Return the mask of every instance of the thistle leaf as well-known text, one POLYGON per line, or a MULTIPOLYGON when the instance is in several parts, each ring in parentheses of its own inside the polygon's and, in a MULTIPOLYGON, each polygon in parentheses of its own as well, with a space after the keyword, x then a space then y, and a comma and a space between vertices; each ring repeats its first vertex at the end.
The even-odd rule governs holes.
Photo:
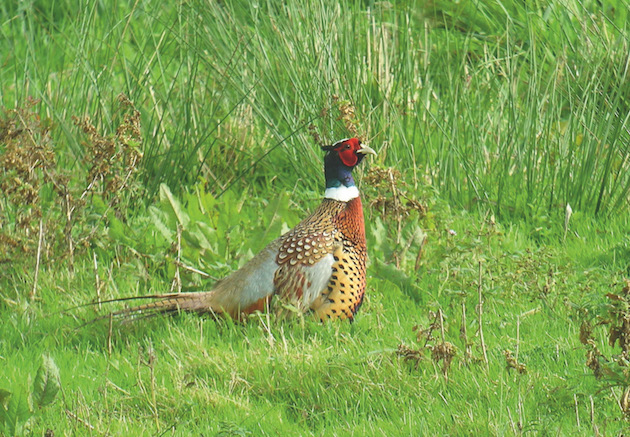
POLYGON ((34 404, 41 408, 52 403, 60 389, 59 369, 51 358, 47 356, 42 356, 42 363, 38 370, 33 384, 32 397, 34 404))

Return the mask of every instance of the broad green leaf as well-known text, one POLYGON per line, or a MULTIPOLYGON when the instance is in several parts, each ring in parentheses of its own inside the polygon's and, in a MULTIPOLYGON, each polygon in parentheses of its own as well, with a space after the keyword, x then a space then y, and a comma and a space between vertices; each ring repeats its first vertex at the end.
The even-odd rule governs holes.
POLYGON ((404 293, 418 302, 423 302, 421 290, 415 282, 413 278, 409 276, 403 271, 390 264, 388 264, 376 258, 373 267, 372 275, 378 278, 384 279, 394 284, 404 293))
POLYGON ((211 248, 211 244, 207 239, 204 233, 201 229, 201 222, 197 222, 192 225, 190 231, 184 232, 182 236, 185 238, 185 241, 190 243, 193 247, 197 248, 201 248, 206 250, 211 248))
POLYGON ((197 192, 199 199, 200 206, 204 209, 206 214, 209 214, 214 208, 217 202, 216 198, 210 193, 205 191, 200 187, 197 192))
POLYGON ((289 198, 286 193, 282 193, 271 200, 263 212, 262 217, 262 223, 264 230, 260 238, 252 238, 249 244, 251 249, 255 253, 261 250, 265 244, 281 235, 281 231, 283 227, 285 214, 288 210, 289 198))
POLYGON ((51 357, 43 355, 42 359, 42 363, 38 370, 33 384, 32 397, 34 404, 41 408, 52 403, 60 389, 60 384, 59 369, 51 357))
POLYGON ((11 397, 12 393, 7 390, 3 389, 0 389, 0 407, 6 406, 10 397, 11 397))
POLYGON ((163 205, 168 204, 174 213, 178 223, 183 227, 186 228, 190 220, 188 214, 183 210, 181 205, 179 201, 175 198, 170 190, 166 184, 160 184, 160 198, 163 205))
POLYGON ((175 233, 174 229, 169 228, 168 223, 168 214, 164 211, 154 206, 150 206, 149 211, 151 221, 156 228, 165 239, 172 242, 175 233))
POLYGON ((106 213, 108 209, 108 205, 106 204, 101 196, 95 194, 92 198, 92 205, 97 213, 102 215, 106 213))
POLYGON ((198 222, 197 225, 198 230, 204 234, 204 238, 208 243, 210 249, 214 252, 216 252, 217 233, 216 230, 211 227, 206 223, 202 222, 198 222))
POLYGON ((113 214, 110 214, 108 218, 109 222, 109 235, 113 240, 126 245, 130 247, 134 247, 134 239, 129 237, 133 235, 133 231, 113 214))
POLYGON ((377 216, 371 224, 370 230, 375 239, 376 245, 380 247, 387 239, 387 231, 384 226, 382 220, 377 216))
POLYGON ((187 193, 185 197, 186 212, 192 222, 204 221, 208 221, 208 217, 205 215, 205 211, 201 203, 201 200, 198 193, 198 189, 195 189, 195 191, 187 193))
POLYGON ((415 256, 419 247, 422 242, 427 236, 423 229, 416 224, 412 222, 405 226, 403 230, 403 244, 402 242, 403 249, 400 253, 400 256, 403 261, 411 261, 415 260, 415 256), (410 251, 416 252, 411 254, 410 251), (415 244, 413 248, 411 244, 415 244))
POLYGON ((23 394, 19 393, 10 398, 6 410, 4 406, 0 406, 0 428, 1 434, 9 436, 22 435, 23 433, 23 427, 32 414, 29 409, 26 397, 23 394))

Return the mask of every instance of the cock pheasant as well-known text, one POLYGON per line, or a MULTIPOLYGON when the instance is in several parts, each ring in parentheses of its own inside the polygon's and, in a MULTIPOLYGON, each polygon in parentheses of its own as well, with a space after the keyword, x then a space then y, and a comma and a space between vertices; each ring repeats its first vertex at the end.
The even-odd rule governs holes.
POLYGON ((341 140, 330 146, 322 147, 326 154, 324 160, 326 187, 323 200, 317 209, 294 228, 269 244, 241 268, 215 284, 211 291, 176 293, 139 297, 154 300, 149 303, 115 312, 112 316, 128 317, 185 311, 203 313, 223 314, 239 320, 256 311, 268 311, 276 302, 275 297, 304 313, 311 312, 322 321, 329 319, 353 319, 363 300, 366 283, 366 245, 362 202, 352 176, 352 169, 362 161, 366 154, 376 154, 373 149, 363 144, 356 138, 341 140))

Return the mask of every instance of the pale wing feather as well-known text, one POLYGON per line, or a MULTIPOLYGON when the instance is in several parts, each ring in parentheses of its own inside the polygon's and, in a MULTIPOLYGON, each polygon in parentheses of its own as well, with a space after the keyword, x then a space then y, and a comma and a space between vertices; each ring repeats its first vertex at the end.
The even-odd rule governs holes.
POLYGON ((215 284, 213 289, 208 296, 208 301, 215 312, 225 312, 234 316, 262 299, 271 297, 275 291, 274 282, 274 276, 278 267, 276 257, 280 243, 280 239, 276 239, 239 269, 215 284))

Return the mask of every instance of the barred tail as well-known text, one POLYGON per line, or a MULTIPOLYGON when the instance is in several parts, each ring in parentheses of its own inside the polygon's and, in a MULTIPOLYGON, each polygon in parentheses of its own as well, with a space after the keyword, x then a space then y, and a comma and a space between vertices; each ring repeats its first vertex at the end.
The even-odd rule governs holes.
POLYGON ((113 299, 90 304, 89 305, 103 304, 133 300, 150 300, 152 301, 142 305, 135 306, 112 312, 106 315, 98 317, 89 323, 111 318, 126 321, 133 321, 160 315, 173 315, 182 312, 194 312, 199 314, 208 313, 215 314, 223 311, 212 306, 212 298, 213 292, 187 292, 185 293, 173 293, 121 298, 113 299))

